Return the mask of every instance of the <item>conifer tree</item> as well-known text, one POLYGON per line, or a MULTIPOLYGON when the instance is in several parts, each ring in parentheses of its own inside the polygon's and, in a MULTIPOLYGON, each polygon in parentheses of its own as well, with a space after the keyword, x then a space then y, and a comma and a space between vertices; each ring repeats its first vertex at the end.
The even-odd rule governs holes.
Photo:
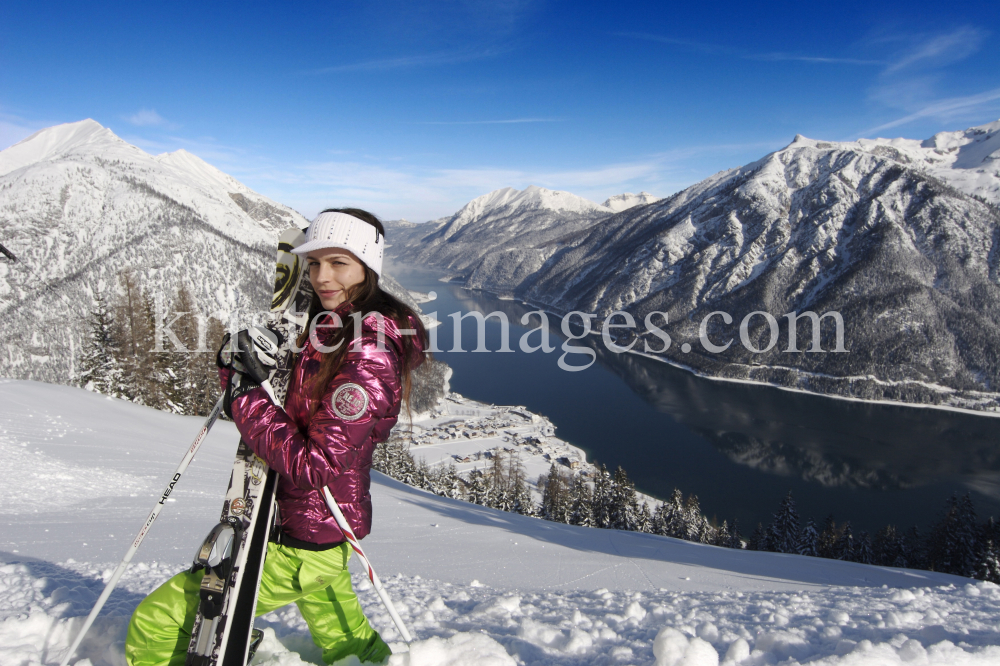
POLYGON ((975 575, 978 546, 976 536, 977 529, 975 512, 970 495, 960 499, 954 493, 946 504, 944 514, 929 535, 927 552, 928 560, 927 564, 932 570, 964 576, 975 575))
POLYGON ((548 475, 539 479, 543 482, 542 503, 542 517, 549 521, 570 523, 571 503, 569 481, 561 471, 556 463, 551 463, 548 475))
POLYGON ((684 539, 687 532, 686 516, 685 514, 683 494, 680 490, 675 488, 667 502, 662 506, 663 512, 662 511, 664 530, 663 535, 684 539))
POLYGON ((765 529, 761 523, 759 523, 749 539, 748 550, 762 551, 767 549, 767 534, 765 529))
POLYGON ((113 397, 119 397, 127 395, 123 372, 118 360, 119 352, 114 319, 103 294, 99 292, 95 296, 93 309, 90 318, 89 340, 84 350, 80 364, 81 370, 79 377, 80 385, 90 390, 113 397))
POLYGON ((653 521, 648 502, 640 502, 640 508, 636 530, 645 533, 653 533, 652 531, 653 521))
POLYGON ((818 552, 819 542, 819 533, 816 528, 815 521, 811 518, 809 518, 799 537, 797 553, 801 555, 815 557, 819 556, 818 552))
POLYGON ((488 506, 487 502, 490 500, 490 491, 485 476, 478 468, 474 468, 469 474, 467 485, 468 486, 467 495, 468 501, 479 505, 488 506))
POLYGON ((703 515, 700 508, 700 504, 697 495, 691 494, 685 502, 684 511, 684 532, 682 538, 693 542, 710 543, 712 538, 712 530, 707 520, 703 515))
POLYGON ((903 545, 902 556, 907 562, 907 568, 927 568, 927 557, 923 539, 917 527, 913 526, 903 538, 903 545))
POLYGON ((634 485, 620 465, 615 472, 611 489, 609 525, 615 529, 631 531, 636 531, 639 523, 639 511, 637 498, 634 485))
POLYGON ((783 553, 796 553, 799 549, 799 519, 790 490, 786 497, 782 500, 778 512, 773 515, 773 521, 768 531, 768 550, 783 553))
POLYGON ((739 525, 738 520, 734 520, 732 527, 730 531, 730 539, 727 545, 727 547, 735 549, 743 549, 746 547, 746 543, 743 538, 739 530, 739 525))
POLYGON ((570 523, 574 525, 589 527, 594 526, 593 513, 592 514, 593 501, 589 485, 587 484, 582 475, 578 475, 574 480, 573 493, 573 501, 571 507, 570 523))
POLYGON ((612 486, 613 482, 605 466, 602 463, 597 470, 592 498, 592 510, 594 527, 607 528, 611 526, 612 514, 611 501, 612 503, 612 486))
POLYGON ((893 525, 887 525, 877 532, 873 540, 874 562, 882 566, 901 567, 907 567, 907 562, 903 552, 903 537, 893 525))
POLYGON ((875 562, 872 541, 867 531, 862 531, 859 536, 857 542, 857 549, 856 556, 854 561, 865 564, 874 564, 875 562))
POLYGON ((819 536, 817 544, 817 551, 820 557, 832 559, 836 559, 835 546, 840 536, 840 531, 834 521, 833 514, 827 516, 824 522, 824 527, 819 536))
POLYGON ((1000 585, 1000 527, 991 516, 982 527, 979 537, 980 549, 977 557, 976 570, 976 578, 1000 585))
POLYGON ((506 478, 510 507, 509 511, 522 515, 533 516, 538 514, 531 497, 530 491, 525 480, 525 473, 518 452, 508 456, 506 478))
POLYGON ((856 561, 857 548, 850 523, 849 521, 844 523, 843 527, 833 549, 835 558, 844 561, 856 561))
POLYGON ((728 547, 729 543, 731 540, 731 535, 727 521, 723 520, 722 524, 717 529, 715 535, 715 540, 713 541, 713 545, 728 547))

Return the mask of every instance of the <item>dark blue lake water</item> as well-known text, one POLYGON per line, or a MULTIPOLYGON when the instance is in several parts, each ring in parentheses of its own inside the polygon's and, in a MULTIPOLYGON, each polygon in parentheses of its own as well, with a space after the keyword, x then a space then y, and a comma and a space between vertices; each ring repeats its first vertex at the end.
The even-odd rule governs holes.
MULTIPOLYGON (((747 537, 758 521, 766 524, 786 492, 792 491, 803 519, 813 516, 819 525, 831 513, 838 523, 849 519, 856 529, 874 531, 887 524, 926 527, 939 516, 945 501, 953 492, 972 492, 980 517, 1000 515, 1000 419, 932 409, 852 402, 764 387, 704 379, 657 361, 632 354, 613 354, 591 341, 598 361, 584 372, 565 372, 556 366, 562 339, 555 316, 551 334, 556 353, 521 353, 516 342, 530 329, 519 325, 521 316, 534 308, 442 282, 438 273, 391 265, 387 270, 410 290, 437 292, 437 299, 421 306, 443 322, 437 332, 438 348, 451 351, 454 339, 452 313, 503 311, 509 316, 511 353, 500 353, 500 326, 494 318, 486 321, 486 346, 492 353, 444 351, 434 355, 453 367, 452 390, 487 403, 522 405, 551 419, 561 437, 612 469, 621 465, 643 492, 665 499, 675 487, 698 496, 706 516, 738 521, 747 537)), ((464 350, 476 348, 476 324, 469 318, 461 324, 464 350)))

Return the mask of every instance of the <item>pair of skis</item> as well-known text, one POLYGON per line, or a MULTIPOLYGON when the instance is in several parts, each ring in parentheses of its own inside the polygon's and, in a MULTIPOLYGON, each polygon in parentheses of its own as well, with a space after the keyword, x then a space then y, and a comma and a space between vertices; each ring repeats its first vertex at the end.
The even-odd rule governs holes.
MULTIPOLYGON (((240 440, 220 520, 197 553, 193 569, 206 569, 200 591, 200 602, 185 666, 245 666, 253 644, 252 631, 260 579, 276 507, 275 494, 277 475, 240 440)), ((290 252, 305 239, 302 230, 288 229, 279 238, 270 327, 280 333, 285 340, 293 340, 307 323, 302 318, 309 309, 312 291, 298 256, 290 252)), ((195 439, 75 638, 60 666, 67 666, 106 601, 165 504, 166 499, 197 452, 222 409, 224 401, 220 398, 195 439)), ((412 638, 331 493, 324 487, 324 497, 337 522, 364 566, 368 576, 404 640, 410 642, 412 638)), ((276 366, 268 392, 279 406, 283 405, 294 362, 289 344, 276 355, 276 366)))

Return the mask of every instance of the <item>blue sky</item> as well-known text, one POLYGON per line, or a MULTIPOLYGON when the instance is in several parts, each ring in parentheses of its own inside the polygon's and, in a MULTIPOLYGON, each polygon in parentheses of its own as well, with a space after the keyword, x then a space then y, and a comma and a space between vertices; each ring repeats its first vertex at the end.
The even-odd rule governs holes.
POLYGON ((40 128, 91 117, 152 154, 186 148, 260 192, 311 216, 327 205, 360 205, 386 217, 420 221, 452 213, 473 197, 501 187, 536 185, 573 192, 599 202, 625 190, 666 196, 717 171, 747 163, 789 143, 796 133, 828 141, 880 136, 922 137, 1000 119, 1000 18, 994 2, 922 3, 606 3, 503 0, 434 2, 44 3, 7 0, 0 7, 0 149, 40 128))

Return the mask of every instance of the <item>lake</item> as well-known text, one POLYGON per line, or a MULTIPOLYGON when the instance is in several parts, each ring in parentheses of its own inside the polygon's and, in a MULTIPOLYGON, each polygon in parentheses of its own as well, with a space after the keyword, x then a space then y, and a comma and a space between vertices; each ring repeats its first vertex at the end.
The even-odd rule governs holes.
MULTIPOLYGON (((782 498, 791 490, 802 518, 814 517, 820 527, 827 515, 873 532, 887 524, 927 527, 939 518, 946 499, 953 493, 971 492, 981 519, 991 515, 1000 517, 1000 419, 943 410, 848 401, 760 386, 710 380, 640 355, 610 353, 595 336, 583 341, 595 350, 597 362, 582 372, 567 372, 556 366, 562 340, 557 317, 551 317, 553 353, 523 353, 517 341, 530 329, 519 324, 522 315, 536 308, 439 281, 442 274, 393 264, 386 270, 410 290, 437 293, 437 299, 420 306, 443 322, 437 329, 438 349, 453 348, 453 313, 502 311, 509 318, 511 353, 500 353, 500 325, 493 317, 486 322, 486 346, 492 353, 476 353, 476 323, 470 318, 461 323, 464 352, 443 351, 434 355, 453 367, 452 390, 481 402, 523 406, 552 420, 559 437, 585 450, 589 459, 626 470, 640 491, 665 499, 675 488, 697 495, 706 516, 737 521, 746 537, 758 522, 768 523, 782 498)), ((582 355, 573 355, 573 364, 587 361, 582 355)), ((540 336, 536 332, 530 341, 537 346, 540 336)))

